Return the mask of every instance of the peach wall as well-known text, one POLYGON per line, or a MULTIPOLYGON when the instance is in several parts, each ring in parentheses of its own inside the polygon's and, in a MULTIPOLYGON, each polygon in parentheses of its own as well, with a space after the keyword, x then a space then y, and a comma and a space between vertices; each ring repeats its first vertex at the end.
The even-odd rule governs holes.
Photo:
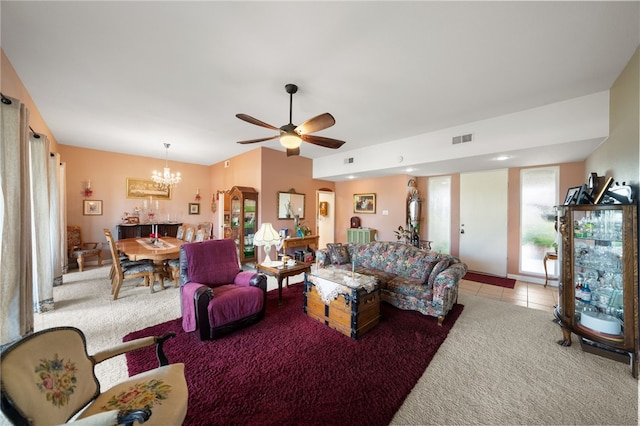
POLYGON ((395 231, 400 225, 405 226, 406 222, 406 207, 407 183, 411 176, 405 175, 397 175, 387 177, 353 180, 355 181, 336 182, 336 219, 335 234, 337 242, 346 242, 348 229, 350 225, 350 218, 354 216, 360 217, 362 227, 378 230, 378 238, 382 241, 396 241, 395 231), (376 214, 353 213, 353 195, 360 193, 376 193, 376 214), (388 215, 383 215, 384 210, 388 210, 388 215))
POLYGON ((50 148, 51 152, 57 152, 58 148, 58 143, 45 122, 39 111, 15 70, 2 49, 0 49, 0 90, 3 95, 18 99, 26 106, 29 111, 29 125, 35 132, 46 135, 50 143, 50 148))
MULTIPOLYGON (((259 147, 249 152, 229 159, 228 167, 225 167, 225 162, 218 163, 211 166, 210 178, 212 193, 230 190, 234 185, 254 187, 259 194, 259 200, 258 223, 270 222, 276 230, 283 228, 293 229, 293 219, 287 220, 277 220, 277 193, 295 189, 296 192, 305 194, 305 215, 301 223, 308 226, 314 233, 316 228, 316 190, 323 188, 334 189, 334 182, 312 179, 312 159, 296 156, 287 157, 285 152, 263 147, 259 147)), ((217 213, 214 222, 214 232, 221 236, 219 219, 217 213)), ((259 250, 259 262, 264 258, 264 252, 259 250)))
MULTIPOLYGON (((109 228, 114 234, 124 212, 132 212, 135 206, 143 207, 143 200, 126 198, 126 178, 150 178, 152 171, 165 166, 162 160, 89 149, 60 144, 58 146, 62 162, 66 164, 67 190, 67 225, 81 225, 84 241, 104 241, 103 228, 109 228), (90 178, 93 194, 92 199, 103 201, 103 216, 83 216, 83 195, 84 183, 90 178)), ((172 171, 179 171, 182 175, 182 181, 172 193, 172 199, 159 201, 159 218, 164 221, 169 214, 172 219, 194 226, 199 222, 212 221, 213 215, 210 208, 211 192, 209 182, 209 167, 185 163, 174 162, 169 159, 169 166, 172 171), (200 188, 200 215, 188 215, 188 204, 195 202, 196 188, 200 188)))

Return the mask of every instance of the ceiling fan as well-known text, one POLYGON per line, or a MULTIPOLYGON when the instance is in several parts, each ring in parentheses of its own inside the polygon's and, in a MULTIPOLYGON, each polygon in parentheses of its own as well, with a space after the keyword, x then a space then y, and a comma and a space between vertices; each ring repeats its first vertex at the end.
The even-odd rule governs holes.
POLYGON ((238 144, 248 144, 266 141, 279 138, 282 145, 286 148, 287 156, 300 155, 300 146, 302 141, 327 148, 336 149, 342 146, 346 142, 339 140, 325 137, 309 135, 310 134, 330 127, 335 124, 335 119, 330 113, 324 113, 312 118, 297 126, 292 123, 292 106, 293 94, 297 93, 298 87, 294 84, 285 84, 286 92, 290 94, 290 106, 289 123, 278 128, 245 114, 236 114, 236 117, 249 123, 270 129, 279 131, 279 134, 270 137, 239 141, 238 144))

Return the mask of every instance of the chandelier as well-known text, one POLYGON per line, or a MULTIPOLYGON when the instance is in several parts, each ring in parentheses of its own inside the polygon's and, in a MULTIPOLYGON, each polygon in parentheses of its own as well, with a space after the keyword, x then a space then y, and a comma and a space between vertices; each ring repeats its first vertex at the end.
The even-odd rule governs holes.
POLYGON ((181 176, 180 172, 172 173, 168 165, 168 151, 170 144, 165 142, 164 144, 166 151, 166 161, 165 166, 162 173, 158 172, 154 170, 151 177, 156 186, 162 189, 173 188, 181 181, 181 176))

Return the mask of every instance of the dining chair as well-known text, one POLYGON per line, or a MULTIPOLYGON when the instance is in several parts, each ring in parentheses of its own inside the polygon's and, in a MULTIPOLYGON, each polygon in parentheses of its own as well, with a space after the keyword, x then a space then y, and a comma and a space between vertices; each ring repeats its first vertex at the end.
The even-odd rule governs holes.
POLYGON ((205 238, 203 239, 207 240, 212 238, 212 234, 213 224, 212 222, 201 222, 197 225, 197 229, 199 230, 203 229, 205 234, 205 238))
POLYGON ((183 363, 169 364, 162 347, 167 339, 174 337, 176 333, 168 333, 162 336, 150 336, 122 343, 89 355, 85 335, 80 329, 72 327, 55 327, 29 334, 5 349, 0 356, 0 371, 2 379, 0 383, 0 409, 14 425, 49 425, 66 423, 80 413, 75 423, 97 425, 133 425, 135 421, 151 425, 182 424, 186 416, 188 401, 188 392, 183 363), (104 391, 96 376, 96 365, 110 358, 155 345, 159 366, 123 380, 104 391))
POLYGON ((183 225, 182 225, 177 228, 176 239, 184 240, 185 235, 185 231, 186 227, 183 225))
POLYGON ((155 271, 155 265, 151 263, 145 262, 144 263, 128 264, 126 268, 123 268, 113 237, 110 232, 105 234, 109 245, 113 263, 115 270, 112 279, 112 289, 113 299, 116 300, 123 282, 125 279, 134 278, 143 278, 144 284, 151 287, 151 292, 153 292, 153 288, 155 271))
POLYGON ((204 241, 208 239, 206 235, 206 230, 204 229, 198 229, 195 236, 194 242, 200 242, 204 241))
POLYGON ((177 259, 169 259, 166 264, 167 268, 171 274, 171 280, 172 280, 174 284, 174 288, 177 288, 179 285, 179 269, 180 271, 179 264, 180 263, 179 258, 177 259))
MULTIPOLYGON (((137 260, 139 261, 130 260, 127 255, 119 251, 116 246, 117 253, 122 267, 124 269, 144 263, 150 264, 154 263, 150 260, 137 260)), ((110 277, 112 284, 113 289, 114 279, 116 275, 116 267, 114 262, 112 262, 110 273, 110 277)), ((113 235, 109 229, 104 228, 104 233, 108 243, 109 239, 113 239, 113 235)))
POLYGON ((185 236, 184 241, 189 243, 194 242, 195 234, 195 229, 192 227, 187 227, 185 231, 185 236))
POLYGON ((103 253, 100 242, 83 242, 81 236, 81 228, 78 226, 67 226, 67 237, 68 257, 71 259, 75 258, 81 273, 84 269, 84 263, 87 258, 96 257, 98 258, 98 266, 102 266, 103 258, 103 253))

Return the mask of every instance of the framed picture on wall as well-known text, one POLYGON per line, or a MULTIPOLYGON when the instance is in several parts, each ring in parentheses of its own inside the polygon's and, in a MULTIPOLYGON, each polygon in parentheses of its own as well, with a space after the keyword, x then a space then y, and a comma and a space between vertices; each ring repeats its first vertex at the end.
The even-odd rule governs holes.
POLYGON ((83 215, 103 215, 103 204, 102 200, 83 200, 83 215))
POLYGON ((200 213, 200 203, 189 203, 189 214, 195 215, 199 215, 200 213))
POLYGON ((364 194, 354 194, 353 198, 354 206, 353 213, 359 213, 372 214, 376 212, 376 193, 366 193, 364 194))
POLYGON ((172 193, 170 188, 160 188, 150 179, 130 178, 126 178, 126 198, 133 198, 142 199, 151 197, 155 200, 171 200, 172 193))

